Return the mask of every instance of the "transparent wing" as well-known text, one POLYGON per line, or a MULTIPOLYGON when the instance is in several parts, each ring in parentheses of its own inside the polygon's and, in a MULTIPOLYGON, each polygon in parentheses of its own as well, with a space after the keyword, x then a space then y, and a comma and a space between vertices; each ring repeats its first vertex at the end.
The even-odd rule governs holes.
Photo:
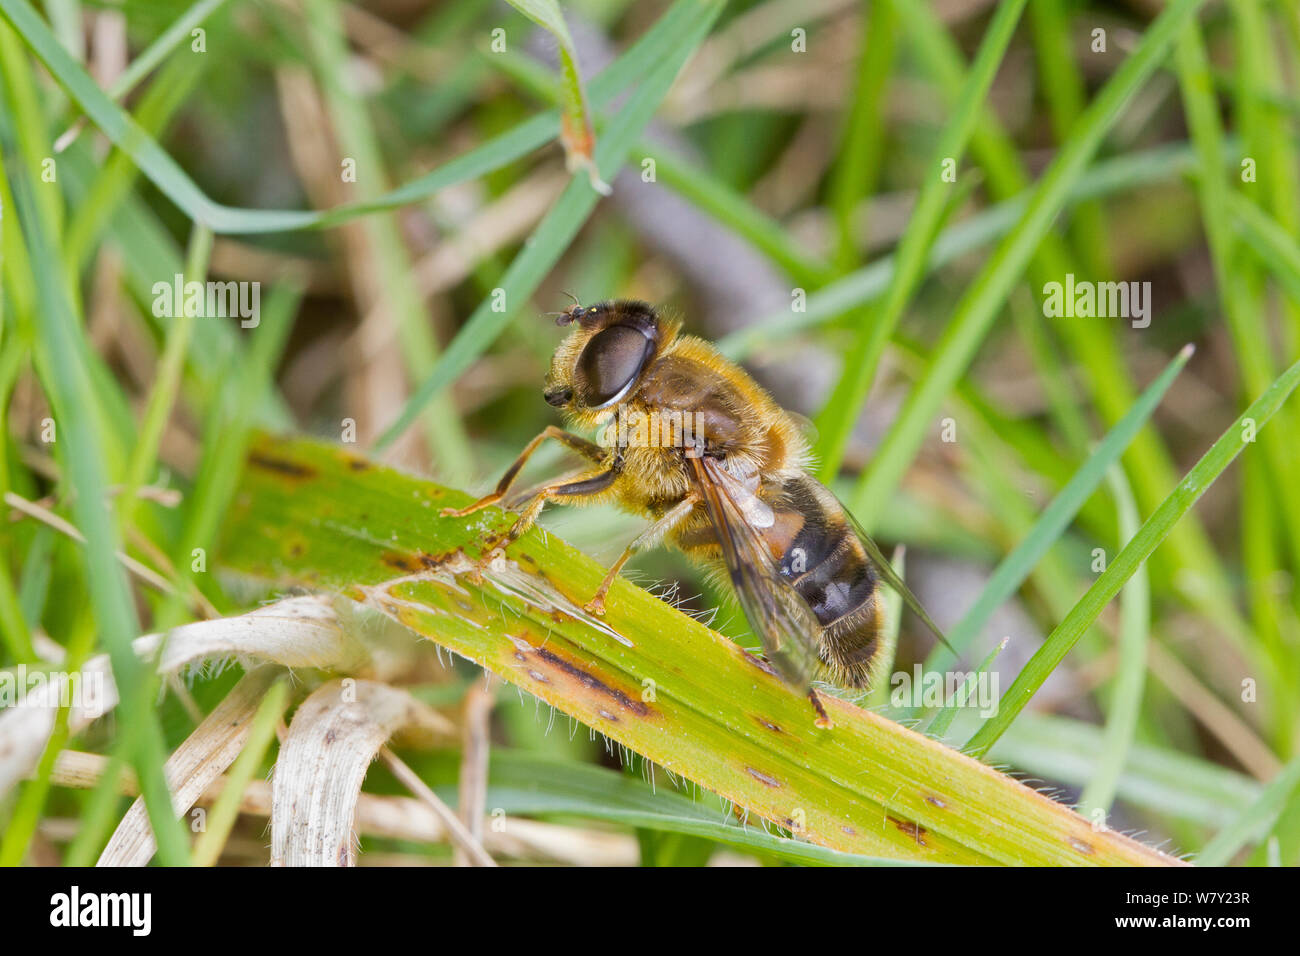
POLYGON ((907 605, 943 645, 956 655, 955 650, 910 589, 897 574, 874 541, 849 510, 840 502, 844 515, 860 540, 868 557, 881 577, 889 587, 899 594, 907 605))
POLYGON ((785 680, 800 690, 807 690, 820 665, 819 648, 820 624, 809 606, 782 574, 754 525, 762 523, 765 510, 770 524, 770 510, 754 491, 728 472, 712 458, 690 459, 697 487, 704 502, 737 598, 754 633, 760 638, 770 661, 785 680))

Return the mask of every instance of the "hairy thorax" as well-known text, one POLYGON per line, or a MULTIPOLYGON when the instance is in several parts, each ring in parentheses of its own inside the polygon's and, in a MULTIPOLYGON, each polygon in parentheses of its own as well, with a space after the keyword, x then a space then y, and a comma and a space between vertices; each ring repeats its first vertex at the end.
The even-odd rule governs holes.
POLYGON ((619 406, 605 424, 601 444, 622 449, 623 471, 611 491, 629 509, 652 514, 661 513, 688 493, 691 485, 688 456, 701 454, 722 459, 733 473, 772 476, 803 467, 808 452, 795 422, 752 379, 738 370, 724 375, 722 361, 712 346, 700 339, 682 337, 651 366, 633 398, 619 406))

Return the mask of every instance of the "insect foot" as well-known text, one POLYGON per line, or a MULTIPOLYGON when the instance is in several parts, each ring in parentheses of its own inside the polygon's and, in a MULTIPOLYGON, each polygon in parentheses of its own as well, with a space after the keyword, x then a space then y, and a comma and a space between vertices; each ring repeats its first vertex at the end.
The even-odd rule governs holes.
POLYGON ((470 504, 462 508, 456 508, 448 507, 441 509, 440 514, 443 517, 464 517, 474 513, 486 507, 496 501, 490 496, 487 498, 481 499, 470 504))
POLYGON ((808 697, 817 715, 814 721, 814 725, 821 729, 829 729, 835 726, 825 709, 820 698, 815 689, 809 689, 808 697))

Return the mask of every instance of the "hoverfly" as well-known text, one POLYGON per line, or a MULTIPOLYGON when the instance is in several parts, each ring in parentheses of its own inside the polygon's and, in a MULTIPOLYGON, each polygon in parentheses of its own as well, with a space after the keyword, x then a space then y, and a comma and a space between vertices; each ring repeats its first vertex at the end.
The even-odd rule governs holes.
POLYGON ((599 444, 550 425, 527 445, 491 493, 463 509, 446 509, 443 514, 462 516, 502 501, 530 456, 545 439, 553 438, 592 462, 588 470, 542 485, 521 504, 518 521, 487 550, 489 558, 525 533, 548 502, 579 504, 609 501, 653 519, 614 563, 584 609, 600 615, 610 586, 631 554, 667 540, 699 562, 725 569, 751 627, 778 673, 791 685, 809 694, 823 726, 829 722, 810 682, 819 675, 851 688, 869 686, 881 647, 881 579, 897 591, 941 641, 941 633, 868 536, 830 491, 808 474, 809 450, 800 426, 749 375, 704 340, 680 333, 681 324, 642 302, 618 300, 556 312, 558 325, 574 327, 555 352, 545 384, 544 400, 562 410, 570 427, 604 430, 599 444))

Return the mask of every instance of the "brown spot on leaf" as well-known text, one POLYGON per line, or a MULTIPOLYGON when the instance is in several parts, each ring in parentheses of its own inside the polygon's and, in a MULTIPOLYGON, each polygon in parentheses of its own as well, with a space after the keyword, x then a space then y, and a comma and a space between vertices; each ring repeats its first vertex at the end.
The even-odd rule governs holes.
POLYGON ((578 682, 588 689, 613 701, 623 710, 634 714, 639 717, 651 716, 652 710, 641 701, 630 696, 622 690, 612 686, 582 666, 566 659, 545 647, 534 647, 525 640, 516 638, 514 642, 518 651, 531 656, 538 662, 578 682))
POLYGON ((260 451, 251 451, 248 457, 248 463, 251 467, 255 467, 274 472, 282 476, 298 480, 305 480, 317 477, 315 469, 297 462, 282 459, 260 451))
POLYGON ((941 809, 946 809, 947 805, 945 801, 939 797, 933 794, 925 794, 925 801, 935 807, 941 809))
POLYGON ((928 831, 918 823, 889 816, 888 819, 893 824, 901 831, 914 839, 918 845, 927 846, 926 838, 928 831))
POLYGON ((765 660, 746 650, 741 649, 742 655, 752 664, 764 672, 779 679, 779 675, 775 669, 765 660))
POLYGON ((404 552, 389 551, 381 555, 381 561, 387 566, 406 574, 412 574, 419 570, 419 565, 416 560, 404 552))
POLYGON ((761 726, 770 731, 779 734, 783 733, 782 728, 778 725, 758 715, 752 715, 754 720, 761 726))
POLYGON ((746 765, 745 769, 747 773, 766 786, 773 788, 780 788, 782 785, 778 779, 746 765))
POLYGON ((1090 844, 1071 835, 1068 840, 1072 848, 1081 853, 1087 855, 1092 855, 1096 852, 1094 847, 1090 844))

